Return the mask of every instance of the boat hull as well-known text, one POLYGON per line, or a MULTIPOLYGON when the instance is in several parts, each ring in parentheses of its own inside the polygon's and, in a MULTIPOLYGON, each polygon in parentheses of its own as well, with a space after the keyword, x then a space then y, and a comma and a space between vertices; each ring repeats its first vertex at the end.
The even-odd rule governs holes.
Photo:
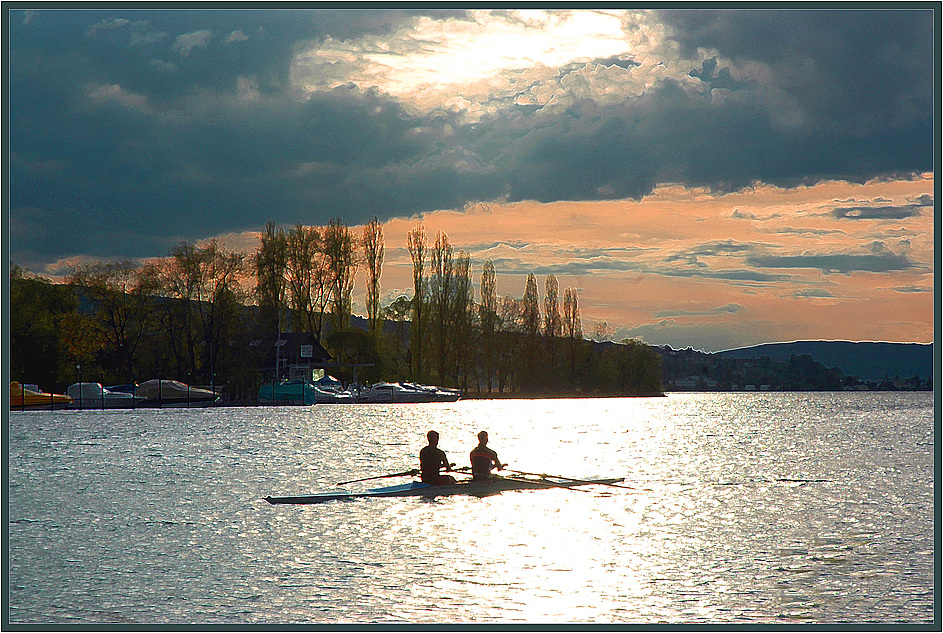
POLYGON ((59 409, 63 408, 72 402, 72 397, 62 394, 53 394, 31 389, 23 385, 16 381, 12 381, 10 385, 10 395, 9 406, 11 410, 44 410, 59 409))
POLYGON ((442 496, 465 495, 485 497, 513 490, 531 490, 555 488, 569 488, 579 486, 598 484, 614 484, 624 481, 624 478, 573 480, 560 481, 549 479, 505 478, 496 477, 485 481, 464 481, 449 485, 435 486, 415 481, 407 484, 373 489, 358 493, 345 492, 319 493, 309 495, 276 497, 267 496, 263 499, 271 504, 314 504, 335 501, 390 497, 411 497, 418 496, 430 498, 442 496))

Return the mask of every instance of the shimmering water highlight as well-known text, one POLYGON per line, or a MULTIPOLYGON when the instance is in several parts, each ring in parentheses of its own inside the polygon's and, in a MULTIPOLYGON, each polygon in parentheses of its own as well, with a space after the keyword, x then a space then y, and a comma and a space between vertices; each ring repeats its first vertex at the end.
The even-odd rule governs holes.
POLYGON ((423 405, 320 405, 315 407, 11 413, 9 418, 10 620, 29 623, 514 623, 588 622, 651 623, 933 622, 933 400, 929 393, 785 394, 679 394, 657 399, 478 401, 423 405), (633 490, 609 488, 509 492, 490 498, 379 499, 308 506, 269 506, 260 497, 329 490, 335 481, 413 468, 428 429, 438 429, 443 450, 463 465, 479 430, 489 430, 492 445, 514 469, 577 476, 624 476, 633 490))

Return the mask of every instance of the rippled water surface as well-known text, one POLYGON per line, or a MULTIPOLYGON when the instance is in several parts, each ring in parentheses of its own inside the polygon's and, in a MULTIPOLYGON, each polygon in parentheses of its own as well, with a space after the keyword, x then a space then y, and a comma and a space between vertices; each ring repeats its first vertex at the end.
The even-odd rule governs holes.
POLYGON ((15 412, 9 415, 9 515, 10 621, 30 623, 370 623, 933 622, 933 398, 929 393, 841 394, 675 394, 655 399, 481 401, 420 405, 320 405, 312 407, 122 411, 15 412), (338 481, 414 468, 428 429, 438 429, 451 460, 464 465, 478 430, 489 430, 492 448, 514 469, 577 476, 623 476, 631 490, 607 487, 507 492, 494 497, 388 498, 303 506, 270 506, 261 497, 328 490, 338 481))

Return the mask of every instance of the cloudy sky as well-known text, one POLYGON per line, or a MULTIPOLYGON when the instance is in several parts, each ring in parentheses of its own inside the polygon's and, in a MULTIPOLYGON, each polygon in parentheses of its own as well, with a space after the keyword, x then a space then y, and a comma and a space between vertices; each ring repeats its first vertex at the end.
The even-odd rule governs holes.
POLYGON ((58 279, 74 261, 160 257, 176 243, 222 236, 234 247, 254 249, 255 233, 267 222, 320 225, 337 216, 356 227, 377 215, 384 223, 387 253, 382 284, 386 300, 411 291, 406 232, 422 221, 431 240, 439 229, 472 257, 476 280, 486 259, 495 261, 499 293, 521 297, 527 273, 557 276, 561 288, 577 288, 586 333, 599 321, 609 322, 615 336, 712 351, 765 342, 805 339, 931 341, 933 337, 934 223, 934 19, 933 10, 598 10, 121 10, 10 10, 8 52, 9 258, 34 272, 58 279))

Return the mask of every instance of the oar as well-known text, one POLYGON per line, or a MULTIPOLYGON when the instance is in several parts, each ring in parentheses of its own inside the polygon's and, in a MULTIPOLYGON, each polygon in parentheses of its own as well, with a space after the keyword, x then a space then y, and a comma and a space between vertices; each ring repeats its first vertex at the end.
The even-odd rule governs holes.
MULTIPOLYGON (((550 482, 538 481, 516 477, 512 476, 505 478, 512 481, 525 481, 531 484, 542 485, 548 488, 562 489, 584 493, 592 493, 592 491, 573 488, 571 487, 556 485, 550 482)), ((534 473, 527 473, 507 468, 507 464, 504 464, 503 470, 524 475, 533 475, 543 477, 546 475, 538 475, 534 473)), ((464 467, 464 471, 470 469, 470 467, 464 467)))
MULTIPOLYGON (((541 481, 519 477, 509 476, 511 477, 503 478, 509 481, 525 481, 530 484, 541 486, 545 486, 545 488, 562 489, 566 490, 592 494, 592 491, 588 490, 579 489, 546 481, 541 481)), ((521 474, 533 474, 531 473, 520 473, 520 471, 511 471, 513 472, 517 472, 521 474)))
POLYGON ((535 473, 509 469, 504 469, 506 470, 523 475, 528 475, 542 477, 551 477, 575 483, 599 485, 603 485, 630 490, 635 490, 635 488, 609 483, 578 479, 557 475, 535 473))
MULTIPOLYGON (((414 476, 420 474, 420 469, 412 469, 412 470, 389 474, 358 479, 336 483, 335 485, 338 486, 366 481, 387 478, 391 478, 403 476, 414 476)), ((470 470, 470 467, 460 467, 462 468, 455 469, 451 472, 458 472, 470 470)), ((454 467, 454 463, 449 465, 454 467)))
POLYGON ((339 486, 347 484, 379 479, 386 478, 390 478, 404 476, 413 476, 420 473, 420 469, 412 469, 412 470, 389 474, 358 479, 336 483, 335 485, 339 486))

